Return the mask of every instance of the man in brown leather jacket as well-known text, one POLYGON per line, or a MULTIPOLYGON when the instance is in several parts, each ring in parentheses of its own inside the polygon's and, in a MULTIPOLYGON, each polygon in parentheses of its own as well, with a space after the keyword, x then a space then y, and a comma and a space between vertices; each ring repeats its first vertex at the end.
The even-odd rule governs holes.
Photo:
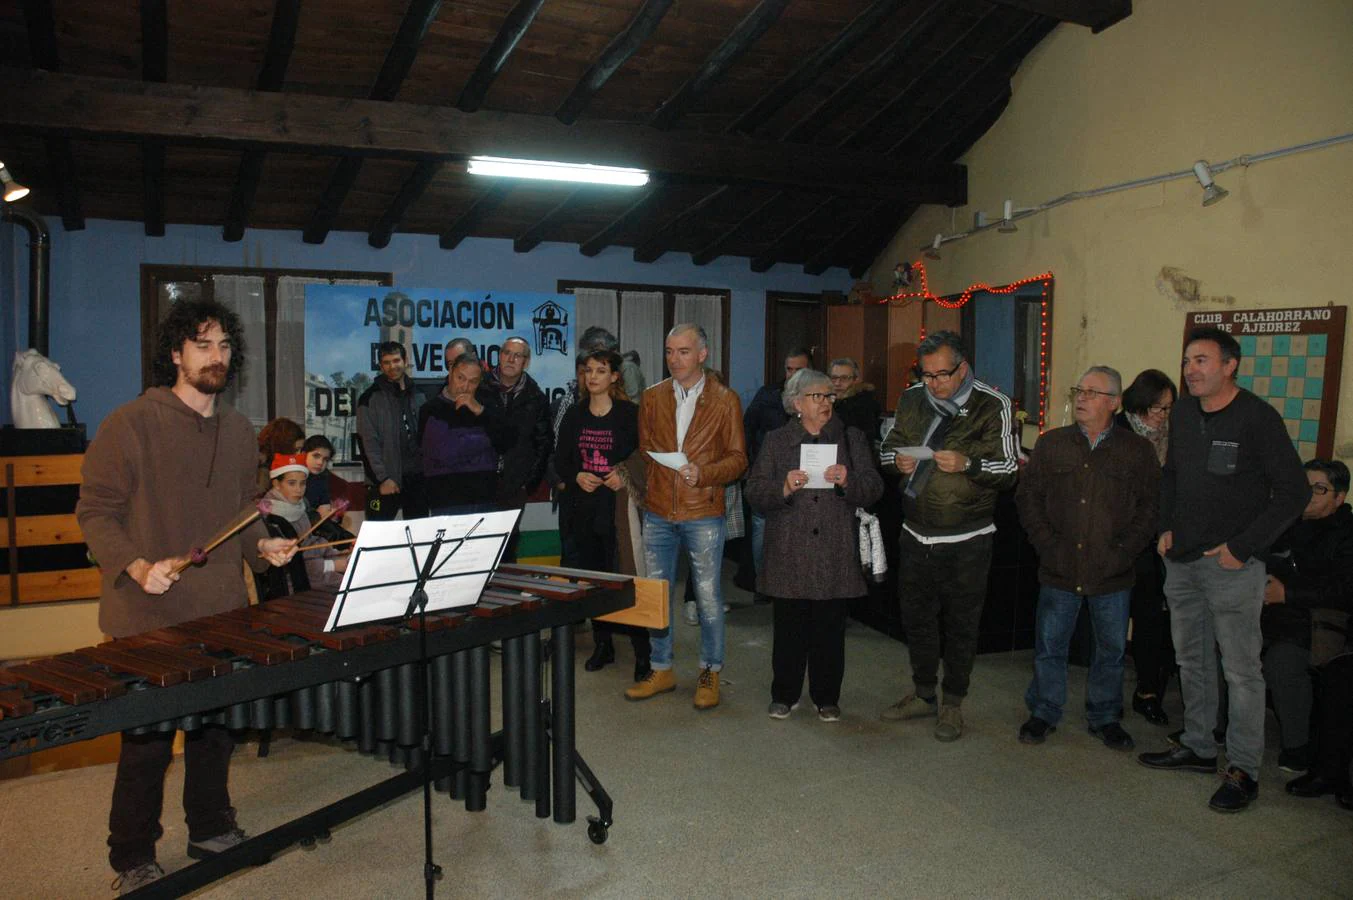
MULTIPOLYGON (((665 338, 665 360, 672 377, 648 388, 641 396, 639 419, 640 450, 650 454, 683 453, 687 462, 675 468, 659 464, 649 466, 644 508, 643 541, 649 577, 673 580, 683 544, 687 552, 698 605, 701 631, 700 672, 694 699, 696 709, 714 708, 719 702, 719 677, 724 655, 724 619, 720 572, 725 538, 724 486, 740 477, 747 467, 741 408, 738 396, 703 367, 708 355, 707 336, 699 325, 678 323, 665 338)), ((625 693, 630 700, 643 700, 675 689, 672 629, 653 631, 651 673, 625 693)), ((669 586, 669 596, 676 597, 675 588, 669 586)))

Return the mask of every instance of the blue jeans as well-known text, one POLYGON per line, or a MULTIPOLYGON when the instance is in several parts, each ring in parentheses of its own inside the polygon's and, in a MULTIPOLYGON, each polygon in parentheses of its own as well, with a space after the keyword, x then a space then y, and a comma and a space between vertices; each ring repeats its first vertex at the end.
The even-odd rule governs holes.
MULTIPOLYGON (((669 597, 674 607, 679 598, 671 583, 676 573, 679 553, 684 542, 690 565, 690 577, 694 584, 701 632, 700 667, 720 671, 724 658, 724 617, 721 584, 721 566, 726 533, 723 516, 674 522, 645 511, 643 518, 643 539, 648 577, 667 580, 669 597)), ((652 631, 652 669, 671 670, 673 663, 673 632, 671 627, 652 631)), ((678 617, 673 609, 670 618, 674 622, 678 617)))
POLYGON ((1257 781, 1264 749, 1265 687, 1261 663, 1262 636, 1260 622, 1266 578, 1265 563, 1252 559, 1239 570, 1222 569, 1215 557, 1204 557, 1186 564, 1166 559, 1165 591, 1171 612, 1172 634, 1180 671, 1181 692, 1185 706, 1183 745, 1204 758, 1217 754, 1212 730, 1219 725, 1218 650, 1227 693, 1226 753, 1228 765, 1239 768, 1257 781))
POLYGON ((1083 599, 1088 605, 1094 640, 1094 648, 1086 685, 1086 715, 1090 728, 1098 728, 1122 720, 1123 664, 1130 607, 1131 590, 1085 596, 1041 585, 1037 610, 1034 676, 1026 692, 1026 704, 1032 715, 1055 725, 1061 720, 1067 694, 1068 651, 1083 599))

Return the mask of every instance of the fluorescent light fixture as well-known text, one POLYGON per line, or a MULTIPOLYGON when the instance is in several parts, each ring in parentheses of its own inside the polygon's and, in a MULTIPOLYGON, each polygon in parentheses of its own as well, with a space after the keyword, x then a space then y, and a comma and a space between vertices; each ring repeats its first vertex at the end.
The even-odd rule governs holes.
POLYGON ((588 164, 577 164, 553 161, 476 156, 469 159, 468 174, 543 180, 633 186, 642 186, 649 182, 648 172, 640 169, 588 164))
POLYGON ((1204 160, 1200 160, 1194 163, 1193 169, 1195 176, 1204 190, 1203 207, 1211 206, 1228 196, 1229 192, 1214 183, 1209 164, 1204 160))
POLYGON ((13 202, 26 196, 30 193, 30 189, 16 182, 3 162, 0 162, 0 182, 3 186, 3 199, 7 202, 13 202))

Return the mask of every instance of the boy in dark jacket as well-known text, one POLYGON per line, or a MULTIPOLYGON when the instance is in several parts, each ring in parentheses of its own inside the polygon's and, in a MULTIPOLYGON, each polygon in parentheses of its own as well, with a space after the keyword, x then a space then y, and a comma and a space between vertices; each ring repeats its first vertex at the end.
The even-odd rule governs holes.
POLYGON ((1294 773, 1307 770, 1310 759, 1308 744, 1313 697, 1312 666, 1320 666, 1344 648, 1350 607, 1353 602, 1353 511, 1345 502, 1351 478, 1347 466, 1336 460, 1315 459, 1304 466, 1313 493, 1300 519, 1288 528, 1265 559, 1268 571, 1261 624, 1264 640, 1263 673, 1281 729, 1280 768, 1294 773))

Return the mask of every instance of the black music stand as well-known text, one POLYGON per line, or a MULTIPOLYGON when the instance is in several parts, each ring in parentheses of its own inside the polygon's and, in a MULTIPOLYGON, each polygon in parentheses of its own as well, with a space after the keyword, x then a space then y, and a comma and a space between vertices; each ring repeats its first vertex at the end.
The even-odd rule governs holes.
POLYGON ((428 689, 430 668, 427 650, 427 612, 474 605, 501 559, 519 511, 432 517, 401 522, 364 523, 325 630, 333 631, 344 626, 417 615, 419 620, 419 673, 417 697, 424 807, 424 878, 426 899, 432 900, 442 868, 433 861, 431 798, 433 789, 433 735, 435 720, 428 689), (460 557, 445 574, 438 575, 459 553, 460 557), (397 609, 406 587, 409 593, 401 611, 397 609), (398 528, 403 530, 403 541, 395 540, 398 528), (409 563, 400 562, 403 551, 408 553, 409 563), (431 597, 428 590, 430 583, 436 587, 431 597), (426 550, 419 560, 419 548, 426 550))

